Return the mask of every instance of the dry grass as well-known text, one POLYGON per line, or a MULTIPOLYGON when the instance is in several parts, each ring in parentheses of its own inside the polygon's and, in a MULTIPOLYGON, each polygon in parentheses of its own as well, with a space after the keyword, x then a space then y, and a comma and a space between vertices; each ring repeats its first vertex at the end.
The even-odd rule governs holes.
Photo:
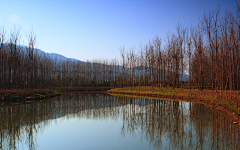
POLYGON ((205 90, 201 91, 197 89, 193 89, 190 91, 189 89, 173 88, 165 88, 167 87, 162 88, 156 87, 145 86, 143 87, 137 87, 117 88, 109 90, 108 92, 113 93, 123 94, 130 95, 141 95, 146 96, 146 95, 150 96, 159 97, 174 98, 192 101, 198 101, 211 105, 220 106, 224 108, 226 108, 230 110, 236 114, 239 115, 240 109, 239 104, 240 106, 240 92, 238 91, 232 91, 232 93, 229 92, 231 91, 219 91, 205 90))

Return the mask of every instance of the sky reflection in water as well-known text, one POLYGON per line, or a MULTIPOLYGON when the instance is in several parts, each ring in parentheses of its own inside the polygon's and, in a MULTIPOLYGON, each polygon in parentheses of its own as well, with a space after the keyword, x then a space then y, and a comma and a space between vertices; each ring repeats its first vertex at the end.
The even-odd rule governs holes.
POLYGON ((238 125, 232 124, 232 120, 225 115, 209 108, 201 104, 173 101, 140 99, 141 98, 115 97, 104 94, 66 93, 56 99, 41 103, 15 107, 4 108, 0 108, 0 132, 1 134, 0 149, 228 149, 240 149, 240 129, 238 125))

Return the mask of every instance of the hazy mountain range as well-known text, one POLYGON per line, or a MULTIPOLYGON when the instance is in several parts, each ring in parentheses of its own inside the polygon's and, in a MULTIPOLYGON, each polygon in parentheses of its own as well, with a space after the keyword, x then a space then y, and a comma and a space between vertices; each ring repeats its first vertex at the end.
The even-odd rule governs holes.
MULTIPOLYGON (((80 60, 73 58, 68 58, 60 54, 56 53, 49 53, 44 51, 40 49, 35 49, 35 52, 39 53, 38 54, 43 56, 44 55, 45 55, 51 59, 54 60, 56 59, 58 61, 68 61, 66 60, 72 61, 84 63, 87 63, 80 60)), ((189 77, 189 75, 187 74, 183 74, 182 78, 184 82, 185 81, 188 81, 189 77)), ((24 51, 26 51, 28 47, 26 46, 25 46, 19 45, 21 46, 16 46, 20 49, 24 51)), ((140 74, 141 71, 137 71, 137 69, 135 73, 137 74, 140 74)), ((130 73, 130 69, 128 70, 129 69, 125 70, 130 73)), ((122 66, 119 66, 120 71, 122 68, 122 66)), ((178 79, 181 80, 181 77, 178 79)), ((5 46, 8 45, 7 43, 5 46)), ((1 44, 0 46, 1 48, 1 44)))
MULTIPOLYGON (((60 60, 65 61, 70 60, 68 61, 73 61, 85 63, 85 62, 82 61, 74 58, 68 58, 60 54, 55 53, 51 53, 45 52, 40 49, 34 49, 40 54, 45 54, 50 57, 50 58, 59 60, 60 62, 60 60)), ((189 77, 189 75, 187 74, 183 74, 182 79, 184 81, 188 81, 189 77)), ((120 70, 122 67, 123 66, 120 66, 120 70)), ((181 77, 178 79, 181 80, 181 77)))

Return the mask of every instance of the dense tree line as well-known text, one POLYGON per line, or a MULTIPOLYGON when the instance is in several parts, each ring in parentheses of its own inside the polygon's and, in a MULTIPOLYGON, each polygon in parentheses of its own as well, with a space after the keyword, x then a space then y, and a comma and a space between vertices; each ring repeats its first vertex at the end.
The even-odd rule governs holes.
POLYGON ((113 81, 117 81, 117 74, 119 68, 117 60, 110 60, 112 61, 104 60, 96 60, 84 62, 79 61, 71 59, 65 60, 59 60, 55 58, 50 57, 50 55, 46 53, 42 53, 35 48, 36 42, 36 36, 33 31, 27 36, 29 45, 27 46, 20 46, 20 30, 13 29, 10 33, 8 38, 4 29, 2 29, 0 35, 1 44, 0 51, 0 79, 1 83, 0 85, 1 89, 21 89, 48 88, 61 87, 84 86, 115 86, 113 81))
POLYGON ((0 69, 0 73, 1 89, 23 89, 46 88, 62 87, 89 86, 115 86, 113 81, 117 81, 116 76, 117 70, 119 67, 116 60, 107 61, 107 60, 102 61, 98 60, 83 62, 75 60, 69 59, 65 61, 56 58, 52 58, 46 53, 40 53, 34 48, 36 41, 36 37, 34 33, 31 33, 28 38, 29 38, 29 47, 20 46, 18 42, 19 36, 19 31, 15 31, 10 34, 10 38, 6 41, 4 32, 1 32, 0 62, 1 66, 0 69))
POLYGON ((1 44, 0 51, 0 85, 1 89, 22 89, 45 88, 63 87, 106 86, 118 87, 135 86, 156 86, 163 87, 170 86, 174 88, 179 87, 183 88, 183 74, 188 72, 189 76, 189 88, 191 89, 193 85, 201 90, 205 88, 216 90, 239 90, 240 86, 239 74, 240 64, 239 58, 240 38, 240 7, 238 2, 236 13, 226 10, 225 16, 220 17, 219 13, 220 7, 205 13, 196 27, 184 28, 181 24, 177 24, 175 32, 167 34, 164 40, 157 36, 152 39, 145 45, 140 45, 139 49, 133 48, 126 50, 123 46, 120 50, 122 60, 95 60, 83 62, 70 59, 66 60, 61 60, 51 57, 47 54, 43 54, 36 50, 36 36, 33 31, 27 36, 28 40, 28 47, 20 46, 20 30, 13 28, 8 37, 3 27, 0 31, 0 40, 1 44))
POLYGON ((129 80, 133 82, 138 81, 138 77, 143 79, 138 82, 139 85, 168 86, 172 86, 173 88, 182 86, 182 75, 188 71, 189 77, 189 87, 191 90, 191 85, 197 86, 201 91, 205 88, 215 90, 239 90, 240 82, 239 78, 240 64, 239 59, 240 37, 240 7, 238 2, 237 5, 237 13, 226 10, 225 15, 221 17, 219 13, 220 8, 218 7, 214 10, 210 10, 209 12, 205 12, 198 25, 195 27, 185 28, 181 24, 177 24, 175 32, 167 34, 167 38, 164 40, 158 37, 156 37, 149 41, 146 45, 142 46, 137 54, 131 49, 124 53, 124 50, 121 50, 122 59, 122 65, 129 67, 131 71, 129 80), (134 75, 134 69, 146 70, 139 76, 139 73, 134 75), (163 40, 165 44, 161 45, 163 40), (131 77, 137 77, 134 79, 131 77))

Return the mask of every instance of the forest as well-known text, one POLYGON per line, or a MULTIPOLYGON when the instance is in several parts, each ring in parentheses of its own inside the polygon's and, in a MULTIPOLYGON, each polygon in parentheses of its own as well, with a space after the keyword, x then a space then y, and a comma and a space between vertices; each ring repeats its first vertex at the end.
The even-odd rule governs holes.
POLYGON ((218 90, 239 90, 240 86, 239 74, 240 70, 240 60, 239 56, 240 42, 240 6, 238 2, 236 5, 236 13, 226 10, 224 16, 219 15, 220 6, 213 10, 206 11, 200 19, 197 26, 185 27, 180 23, 176 25, 175 32, 167 33, 165 40, 156 35, 145 44, 140 44, 139 48, 130 48, 120 47, 121 60, 114 59, 108 60, 93 60, 84 62, 71 60, 60 60, 56 58, 52 58, 47 54, 38 53, 36 46, 37 37, 33 31, 27 36, 28 42, 28 46, 21 46, 21 42, 20 29, 13 28, 8 34, 3 26, 0 31, 0 87, 2 90, 11 89, 52 89, 56 87, 118 87, 141 86, 151 86, 181 88, 185 87, 191 88, 218 90), (183 81, 182 74, 189 74, 189 81, 183 81))

